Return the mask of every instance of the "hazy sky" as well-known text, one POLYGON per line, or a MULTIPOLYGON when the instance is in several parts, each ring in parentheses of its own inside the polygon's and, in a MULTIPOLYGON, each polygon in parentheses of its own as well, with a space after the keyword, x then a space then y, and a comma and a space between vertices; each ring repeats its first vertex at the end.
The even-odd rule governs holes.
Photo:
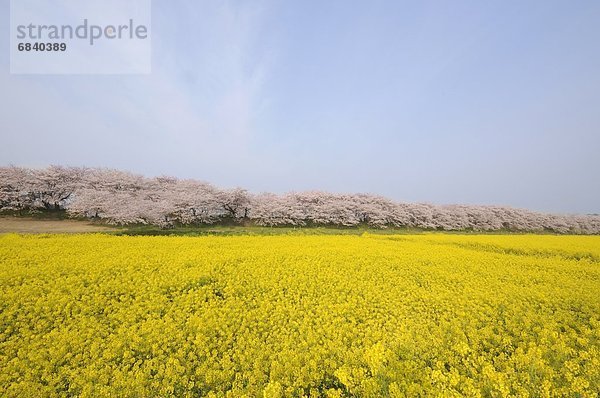
POLYGON ((545 211, 590 213, 600 211, 600 1, 441 1, 437 2, 365 1, 154 1, 152 17, 152 75, 9 75, 9 0, 0 0, 0 164, 35 166, 54 164, 116 167, 151 176, 165 174, 208 181, 220 186, 243 186, 255 192, 318 189, 339 192, 372 192, 402 201, 507 205, 545 211))

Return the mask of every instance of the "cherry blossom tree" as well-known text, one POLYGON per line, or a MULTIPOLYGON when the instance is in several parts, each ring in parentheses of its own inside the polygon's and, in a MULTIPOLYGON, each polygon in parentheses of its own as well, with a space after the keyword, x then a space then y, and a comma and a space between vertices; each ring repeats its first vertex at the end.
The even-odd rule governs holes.
POLYGON ((66 209, 71 216, 100 219, 113 224, 149 224, 165 227, 181 224, 209 224, 223 222, 246 222, 268 226, 300 226, 323 225, 346 227, 364 225, 377 228, 400 227, 412 227, 426 229, 492 231, 500 230, 523 231, 549 231, 557 233, 577 233, 600 234, 600 215, 565 215, 547 214, 499 206, 434 205, 423 203, 399 203, 380 196, 365 194, 337 194, 318 191, 294 192, 281 195, 266 193, 254 195, 241 188, 220 189, 208 183, 165 176, 152 178, 112 169, 53 166, 42 169, 32 169, 10 166, 0 168, 0 210, 22 212, 66 209))
POLYGON ((32 208, 34 203, 33 190, 33 176, 31 170, 24 168, 13 166, 7 167, 0 167, 0 209, 21 212, 32 208))

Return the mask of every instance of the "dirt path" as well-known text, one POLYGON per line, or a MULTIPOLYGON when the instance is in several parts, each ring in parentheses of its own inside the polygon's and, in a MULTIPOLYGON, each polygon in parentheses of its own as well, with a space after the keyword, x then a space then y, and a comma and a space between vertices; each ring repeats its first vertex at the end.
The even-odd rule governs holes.
POLYGON ((96 225, 84 221, 70 220, 41 220, 13 217, 0 217, 0 233, 75 233, 94 232, 113 231, 114 229, 106 226, 96 225))

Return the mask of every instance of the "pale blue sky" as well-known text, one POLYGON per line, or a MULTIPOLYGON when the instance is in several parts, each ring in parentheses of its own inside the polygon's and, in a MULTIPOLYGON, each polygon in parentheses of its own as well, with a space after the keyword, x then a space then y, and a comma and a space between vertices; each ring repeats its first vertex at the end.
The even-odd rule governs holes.
POLYGON ((143 76, 9 75, 9 0, 0 1, 0 85, 0 163, 33 166, 55 164, 115 167, 149 175, 165 174, 206 180, 220 186, 242 186, 256 192, 318 189, 339 192, 367 192, 381 194, 397 200, 442 203, 495 204, 558 212, 600 213, 600 1, 450 1, 428 2, 372 1, 153 1, 152 23, 152 74, 143 76))

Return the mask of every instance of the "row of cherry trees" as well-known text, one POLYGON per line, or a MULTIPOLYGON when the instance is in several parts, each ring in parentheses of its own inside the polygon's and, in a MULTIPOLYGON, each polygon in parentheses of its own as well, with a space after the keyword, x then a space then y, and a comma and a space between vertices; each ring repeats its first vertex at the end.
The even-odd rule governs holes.
POLYGON ((427 204, 396 203, 383 197, 365 194, 334 194, 317 191, 279 195, 266 193, 255 195, 243 189, 219 189, 210 184, 192 180, 180 180, 170 177, 147 178, 119 170, 53 166, 43 169, 12 167, 0 167, 0 210, 10 210, 19 212, 65 210, 72 216, 102 219, 112 224, 150 224, 168 227, 177 224, 210 224, 224 222, 247 222, 267 226, 292 226, 325 225, 346 226, 367 225, 380 228, 392 227, 411 227, 446 230, 459 230, 470 229, 486 231, 497 230, 538 231, 547 230, 562 233, 600 233, 600 215, 555 215, 497 206, 438 206, 427 204))

